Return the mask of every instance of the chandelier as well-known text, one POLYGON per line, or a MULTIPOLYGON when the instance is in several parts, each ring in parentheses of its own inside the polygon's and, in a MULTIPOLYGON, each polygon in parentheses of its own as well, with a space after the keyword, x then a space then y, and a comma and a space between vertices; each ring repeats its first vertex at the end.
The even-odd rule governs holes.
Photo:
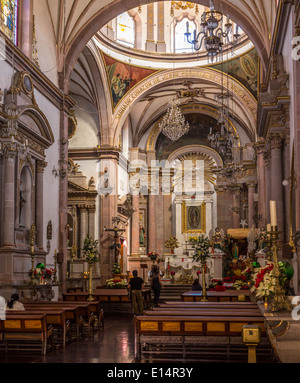
POLYGON ((190 127, 188 122, 186 122, 184 117, 181 112, 179 108, 179 100, 175 97, 169 101, 167 114, 164 117, 162 121, 159 125, 159 127, 164 135, 174 142, 175 142, 188 132, 190 127))
POLYGON ((226 158, 228 160, 232 158, 232 150, 235 146, 237 138, 237 137, 233 136, 229 130, 223 122, 221 125, 220 123, 220 131, 213 133, 213 129, 211 126, 210 131, 210 132, 208 136, 208 140, 210 141, 211 147, 217 151, 221 156, 226 158))
POLYGON ((219 12, 215 11, 214 4, 213 0, 210 0, 210 11, 203 13, 201 17, 201 25, 202 29, 197 35, 194 29, 194 36, 192 40, 191 35, 189 31, 189 24, 187 21, 187 30, 185 34, 188 43, 192 44, 195 51, 199 51, 202 47, 203 43, 206 50, 211 61, 213 62, 216 56, 223 51, 223 40, 226 40, 228 44, 233 46, 237 43, 240 36, 238 32, 238 26, 236 26, 236 31, 232 36, 232 24, 228 17, 224 30, 222 23, 223 19, 223 15, 219 12))

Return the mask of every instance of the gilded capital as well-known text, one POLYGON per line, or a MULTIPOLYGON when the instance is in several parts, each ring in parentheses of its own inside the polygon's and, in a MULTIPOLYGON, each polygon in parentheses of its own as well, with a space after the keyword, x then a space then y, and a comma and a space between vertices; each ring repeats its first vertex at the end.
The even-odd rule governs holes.
POLYGON ((281 149, 282 147, 283 140, 281 136, 281 134, 274 134, 270 135, 270 138, 271 150, 277 149, 281 149))
POLYGON ((43 161, 37 161, 36 172, 39 174, 44 174, 46 168, 48 164, 47 162, 43 161))

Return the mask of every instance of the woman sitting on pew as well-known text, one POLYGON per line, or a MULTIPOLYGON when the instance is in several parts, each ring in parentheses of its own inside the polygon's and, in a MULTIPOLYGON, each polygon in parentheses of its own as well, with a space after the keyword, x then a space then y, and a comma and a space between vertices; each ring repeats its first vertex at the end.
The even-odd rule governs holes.
POLYGON ((25 309, 24 305, 20 302, 19 301, 19 296, 18 294, 14 294, 11 296, 11 300, 6 304, 5 308, 6 310, 21 311, 25 311, 25 309))
POLYGON ((199 282, 199 279, 198 278, 194 280, 191 290, 194 291, 202 291, 202 288, 199 282))

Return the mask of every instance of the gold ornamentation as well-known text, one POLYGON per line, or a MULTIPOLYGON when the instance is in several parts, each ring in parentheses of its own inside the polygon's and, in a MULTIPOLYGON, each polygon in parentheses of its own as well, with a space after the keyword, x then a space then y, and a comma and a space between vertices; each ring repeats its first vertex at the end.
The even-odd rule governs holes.
POLYGON ((32 60, 37 67, 40 68, 40 66, 38 60, 37 40, 36 35, 35 19, 35 15, 33 15, 33 25, 32 42, 32 60))
MULTIPOLYGON (((200 228, 198 229, 188 229, 188 220, 187 207, 186 201, 183 201, 182 206, 182 233, 187 234, 205 234, 206 232, 206 204, 204 201, 201 205, 201 217, 200 228)), ((192 206, 193 205, 189 206, 192 207, 192 206)))

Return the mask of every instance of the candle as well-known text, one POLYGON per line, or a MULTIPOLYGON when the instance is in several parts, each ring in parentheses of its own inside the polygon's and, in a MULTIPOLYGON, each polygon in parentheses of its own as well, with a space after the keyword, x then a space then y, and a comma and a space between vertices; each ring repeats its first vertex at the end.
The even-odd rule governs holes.
POLYGON ((271 222, 271 227, 277 227, 277 214, 276 201, 270 201, 270 206, 271 222))

